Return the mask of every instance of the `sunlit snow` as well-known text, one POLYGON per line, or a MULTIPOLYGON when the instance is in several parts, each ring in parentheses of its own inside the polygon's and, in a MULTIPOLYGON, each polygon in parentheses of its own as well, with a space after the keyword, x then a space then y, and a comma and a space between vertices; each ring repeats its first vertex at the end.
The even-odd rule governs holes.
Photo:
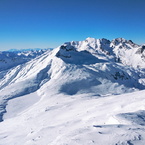
POLYGON ((88 38, 83 41, 76 41, 68 42, 51 51, 47 51, 28 61, 11 68, 0 71, 0 145, 141 145, 145 144, 145 70, 145 54, 144 47, 133 43, 132 41, 120 38, 110 41, 106 39, 100 39, 88 38))

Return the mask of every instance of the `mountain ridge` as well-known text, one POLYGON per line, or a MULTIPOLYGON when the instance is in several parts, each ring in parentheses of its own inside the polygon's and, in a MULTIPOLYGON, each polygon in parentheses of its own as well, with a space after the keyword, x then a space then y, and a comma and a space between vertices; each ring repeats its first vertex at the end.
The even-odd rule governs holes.
POLYGON ((89 52, 94 54, 98 54, 98 58, 100 54, 101 55, 105 55, 103 56, 108 58, 107 59, 113 60, 117 62, 121 62, 125 65, 127 65, 137 68, 135 67, 140 67, 145 68, 144 61, 145 63, 145 55, 144 46, 135 44, 131 40, 127 40, 123 38, 120 38, 114 39, 111 41, 104 38, 102 39, 97 39, 88 37, 86 40, 82 41, 75 41, 64 43, 61 47, 63 46, 67 48, 68 50, 74 48, 72 49, 76 48, 76 50, 80 51, 85 50, 89 52), (141 53, 138 53, 139 52, 141 53))

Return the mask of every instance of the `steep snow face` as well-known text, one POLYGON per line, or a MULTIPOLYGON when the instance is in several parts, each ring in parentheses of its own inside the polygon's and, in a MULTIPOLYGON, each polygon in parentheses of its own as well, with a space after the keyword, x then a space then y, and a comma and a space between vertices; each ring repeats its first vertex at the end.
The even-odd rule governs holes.
MULTIPOLYGON (((144 88, 144 71, 135 69, 124 65, 120 63, 116 63, 115 61, 110 61, 113 59, 109 59, 107 55, 103 55, 104 51, 103 49, 102 55, 97 54, 95 53, 91 53, 89 49, 85 50, 85 46, 83 49, 80 49, 83 42, 69 42, 71 43, 66 43, 59 47, 59 49, 56 55, 59 58, 68 65, 68 63, 72 70, 74 70, 72 68, 75 65, 74 76, 78 67, 82 69, 83 70, 84 68, 84 72, 81 73, 84 74, 86 73, 90 75, 90 77, 92 81, 95 77, 94 82, 99 82, 95 85, 92 86, 96 89, 93 89, 99 94, 104 93, 110 93, 109 89, 111 88, 106 85, 110 86, 110 82, 116 85, 112 89, 115 93, 119 93, 126 92, 130 90, 129 88, 145 89, 144 88), (120 86, 124 86, 128 89, 120 88, 120 87, 120 86), (98 87, 98 89, 94 87, 95 86, 102 88, 100 90, 98 87), (120 89, 114 89, 115 87, 118 88, 119 85, 120 89), (104 85, 101 84, 105 83, 104 84, 104 85), (99 92, 102 91, 101 93, 99 92)), ((109 45, 110 41, 108 41, 105 39, 97 40, 93 38, 87 38, 87 42, 92 46, 96 43, 100 44, 97 41, 105 43, 107 45, 109 45)), ((79 83, 85 84, 84 79, 83 81, 79 83)), ((90 79, 86 78, 86 83, 90 79)), ((79 84, 77 88, 81 88, 79 84)), ((125 39, 121 40, 126 42, 126 40, 125 39)), ((97 51, 97 49, 95 50, 93 51, 97 51)), ((73 71, 71 72, 73 75, 73 71)), ((75 87, 76 83, 74 83, 75 87)), ((83 90, 87 90, 86 88, 83 90)), ((92 84, 94 83, 89 83, 92 84)))
POLYGON ((31 50, 31 49, 29 50, 16 50, 4 51, 0 52, 0 71, 4 70, 9 69, 20 64, 26 63, 27 62, 42 54, 47 51, 51 51, 47 49, 35 50, 31 50))
POLYGON ((124 39, 123 40, 121 39, 116 39, 112 41, 111 45, 114 49, 113 50, 116 56, 116 61, 123 63, 124 65, 128 65, 133 67, 135 68, 139 67, 140 68, 145 68, 145 60, 144 53, 144 49, 143 47, 145 46, 140 46, 136 44, 135 44, 130 40, 128 41, 124 39))

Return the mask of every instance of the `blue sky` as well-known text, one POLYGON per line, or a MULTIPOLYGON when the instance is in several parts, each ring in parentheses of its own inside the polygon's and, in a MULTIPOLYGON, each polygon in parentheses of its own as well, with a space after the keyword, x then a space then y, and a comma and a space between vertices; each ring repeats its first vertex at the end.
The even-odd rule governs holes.
POLYGON ((41 48, 56 47, 63 43, 67 41, 78 40, 83 40, 88 37, 101 38, 106 38, 111 40, 115 38, 122 37, 126 39, 130 39, 139 44, 145 43, 145 0, 0 0, 0 50, 3 50, 15 48, 19 49, 24 48, 41 48))

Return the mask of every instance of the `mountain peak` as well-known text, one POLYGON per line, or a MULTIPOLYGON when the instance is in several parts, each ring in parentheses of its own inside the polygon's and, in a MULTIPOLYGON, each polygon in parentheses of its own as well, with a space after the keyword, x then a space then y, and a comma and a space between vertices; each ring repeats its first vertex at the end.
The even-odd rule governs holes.
POLYGON ((85 42, 91 43, 96 41, 96 39, 91 37, 89 37, 85 39, 85 42))
POLYGON ((116 44, 123 43, 127 42, 127 40, 123 38, 115 38, 117 39, 113 39, 112 41, 116 46, 116 44))

